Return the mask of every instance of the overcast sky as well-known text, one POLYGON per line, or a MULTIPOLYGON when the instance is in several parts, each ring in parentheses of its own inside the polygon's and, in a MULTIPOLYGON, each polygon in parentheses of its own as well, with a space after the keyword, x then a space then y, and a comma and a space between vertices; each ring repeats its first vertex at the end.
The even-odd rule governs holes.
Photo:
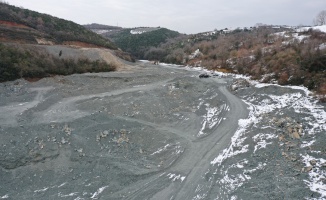
POLYGON ((312 25, 313 18, 322 10, 326 10, 326 0, 221 0, 121 0, 24 0, 6 0, 9 4, 56 16, 62 18, 81 24, 97 23, 109 25, 117 25, 123 27, 129 27, 150 26, 155 27, 159 26, 164 27, 184 33, 195 33, 225 28, 248 27, 253 26, 257 23, 271 24, 276 25, 312 25))

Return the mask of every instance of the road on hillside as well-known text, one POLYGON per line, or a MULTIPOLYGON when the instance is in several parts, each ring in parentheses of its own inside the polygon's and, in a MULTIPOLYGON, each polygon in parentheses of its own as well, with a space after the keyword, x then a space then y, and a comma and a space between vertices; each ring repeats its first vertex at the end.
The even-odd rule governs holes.
MULTIPOLYGON (((0 110, 8 113, 0 112, 1 126, 0 159, 1 167, 0 176, 7 180, 0 185, 0 195, 14 199, 182 199, 214 199, 210 192, 215 183, 213 174, 209 172, 212 162, 229 144, 238 127, 238 120, 247 117, 248 111, 245 104, 228 90, 228 83, 233 79, 224 77, 198 78, 199 72, 171 66, 155 66, 145 63, 138 63, 134 70, 109 73, 87 74, 48 78, 32 83, 23 80, 0 84, 1 95, 0 110)), ((228 198, 221 193, 220 198, 228 198)))

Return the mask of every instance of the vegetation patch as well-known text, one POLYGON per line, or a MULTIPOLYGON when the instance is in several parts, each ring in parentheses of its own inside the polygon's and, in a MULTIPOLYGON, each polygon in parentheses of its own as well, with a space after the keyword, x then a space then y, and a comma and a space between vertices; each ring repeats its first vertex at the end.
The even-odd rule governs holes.
POLYGON ((5 45, 0 43, 0 82, 9 81, 21 78, 26 78, 30 80, 37 80, 37 78, 41 78, 54 75, 68 75, 76 73, 97 72, 108 72, 116 70, 116 66, 107 63, 99 60, 95 61, 91 61, 88 59, 63 59, 55 57, 37 48, 26 47, 22 46, 16 47, 18 46, 5 45))
MULTIPOLYGON (((21 42, 25 39, 25 41, 29 42, 34 41, 35 43, 35 37, 38 37, 41 35, 46 38, 50 38, 58 44, 62 44, 66 41, 75 41, 92 44, 98 46, 104 47, 112 49, 116 49, 116 46, 109 40, 95 33, 76 23, 48 15, 25 9, 9 5, 3 2, 0 2, 0 25, 8 27, 17 28, 21 28, 24 30, 19 30, 15 29, 17 36, 19 32, 25 32, 26 26, 34 30, 30 30, 29 34, 19 34, 21 42), (24 38, 24 36, 29 37, 34 37, 34 38, 24 38)), ((8 32, 6 31, 2 33, 2 37, 10 37, 12 34, 5 34, 8 32)))
MULTIPOLYGON (((174 38, 180 35, 180 33, 164 28, 159 28, 161 29, 155 29, 151 31, 147 32, 142 32, 142 31, 137 34, 132 34, 131 32, 135 30, 133 29, 124 29, 114 34, 103 34, 110 39, 121 49, 126 52, 130 53, 139 59, 144 59, 145 57, 146 52, 147 52, 152 48, 157 47, 162 43, 163 43, 167 42, 169 38, 174 38)), ((136 29, 139 30, 141 29, 136 29)), ((161 55, 164 56, 166 55, 161 55)))
POLYGON ((212 70, 249 75, 254 79, 264 82, 268 82, 277 83, 281 85, 303 85, 321 95, 326 95, 326 48, 324 47, 326 43, 326 33, 316 30, 310 29, 302 32, 298 32, 294 29, 276 29, 270 26, 261 26, 248 29, 236 30, 225 33, 224 29, 220 31, 215 31, 209 34, 183 35, 170 39, 166 42, 161 44, 156 47, 151 47, 143 52, 144 59, 153 60, 158 60, 162 62, 187 65, 192 66, 200 66, 212 70))

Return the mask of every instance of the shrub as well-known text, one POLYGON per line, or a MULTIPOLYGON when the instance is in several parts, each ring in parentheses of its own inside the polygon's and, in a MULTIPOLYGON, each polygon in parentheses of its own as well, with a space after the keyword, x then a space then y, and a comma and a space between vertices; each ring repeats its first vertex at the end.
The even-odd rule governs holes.
POLYGON ((116 70, 115 66, 106 63, 102 61, 91 61, 87 59, 81 59, 77 60, 71 59, 60 59, 45 53, 40 52, 40 50, 36 49, 27 49, 17 48, 0 44, 0 82, 9 81, 21 78, 41 78, 52 75, 67 75, 75 73, 96 72, 107 72, 116 70))

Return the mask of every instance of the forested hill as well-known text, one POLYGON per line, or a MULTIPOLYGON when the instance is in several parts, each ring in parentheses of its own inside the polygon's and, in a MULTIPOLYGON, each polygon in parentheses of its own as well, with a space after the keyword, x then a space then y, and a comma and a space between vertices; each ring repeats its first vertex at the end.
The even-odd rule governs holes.
POLYGON ((64 44, 84 43, 108 48, 112 49, 116 49, 115 45, 108 39, 89 30, 84 27, 73 22, 62 19, 45 14, 43 14, 30 10, 17 7, 1 2, 0 3, 0 27, 1 41, 11 41, 27 43, 39 43, 39 41, 46 41, 57 44, 64 44))
POLYGON ((124 51, 131 53, 139 59, 143 59, 146 58, 146 53, 152 48, 158 47, 161 44, 166 43, 170 39, 183 35, 179 33, 165 28, 157 27, 148 27, 128 28, 114 27, 101 25, 97 24, 93 25, 94 26, 84 25, 89 29, 113 41, 118 47, 124 51))

